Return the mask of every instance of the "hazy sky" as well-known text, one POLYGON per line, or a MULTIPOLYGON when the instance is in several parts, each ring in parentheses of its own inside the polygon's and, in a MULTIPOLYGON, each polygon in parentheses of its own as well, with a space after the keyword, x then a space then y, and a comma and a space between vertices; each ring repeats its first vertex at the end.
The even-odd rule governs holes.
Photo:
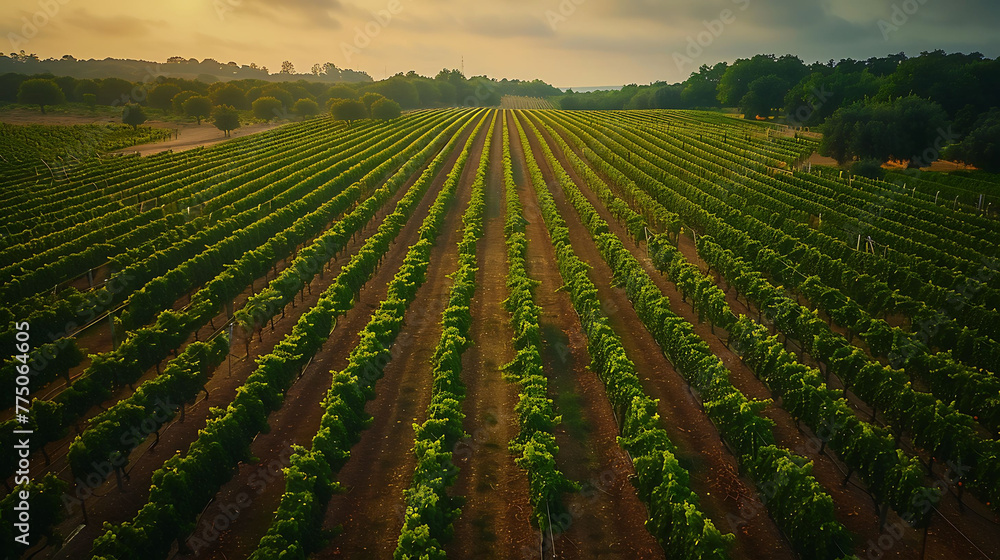
POLYGON ((700 65, 760 53, 797 54, 807 62, 848 57, 861 58, 903 51, 914 55, 923 50, 979 51, 990 57, 1000 56, 1000 2, 991 0, 506 0, 499 2, 433 0, 2 0, 0 28, 6 39, 3 51, 26 50, 44 58, 72 54, 78 58, 136 58, 161 61, 172 55, 265 65, 275 73, 284 59, 292 61, 299 73, 325 61, 368 72, 376 79, 402 71, 433 75, 443 67, 458 68, 464 55, 465 74, 526 79, 539 78, 558 86, 614 85, 682 80, 700 65))

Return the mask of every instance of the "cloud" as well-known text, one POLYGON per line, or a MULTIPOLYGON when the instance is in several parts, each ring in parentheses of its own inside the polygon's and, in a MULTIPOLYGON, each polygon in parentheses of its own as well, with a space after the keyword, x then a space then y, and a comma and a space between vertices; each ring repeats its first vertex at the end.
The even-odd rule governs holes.
MULTIPOLYGON (((565 86, 684 80, 670 54, 683 48, 726 9, 736 16, 694 62, 701 65, 766 53, 799 55, 806 63, 849 57, 861 59, 903 51, 913 56, 924 50, 979 51, 992 58, 1000 54, 1000 2, 989 0, 675 0, 505 0, 502 4, 456 0, 218 0, 231 8, 221 22, 211 0, 176 0, 160 3, 124 3, 119 0, 89 0, 85 3, 70 3, 25 48, 41 56, 138 57, 157 61, 178 53, 191 57, 254 62, 276 69, 282 60, 291 60, 300 69, 328 60, 376 75, 410 69, 433 74, 443 65, 457 67, 464 55, 468 72, 526 79, 538 78, 565 86), (394 1, 402 8, 349 65, 339 45, 353 42, 355 35, 394 1), (920 6, 886 41, 877 24, 909 2, 920 6), (554 27, 547 16, 551 12, 563 18, 554 27)), ((38 8, 38 0, 4 0, 0 31, 16 31, 38 8)))
POLYGON ((482 17, 478 16, 465 21, 464 31, 473 34, 488 37, 507 39, 512 38, 528 38, 551 37, 555 35, 555 31, 543 21, 531 18, 521 17, 482 17))
POLYGON ((238 15, 242 10, 265 21, 268 25, 285 27, 284 32, 287 33, 298 27, 322 28, 335 30, 343 28, 342 18, 351 10, 339 0, 283 0, 279 2, 264 0, 243 0, 242 4, 235 8, 233 12, 238 15))
POLYGON ((92 13, 86 8, 80 8, 60 18, 60 21, 91 34, 119 37, 144 36, 157 27, 167 23, 159 20, 149 20, 129 15, 100 15, 92 13))

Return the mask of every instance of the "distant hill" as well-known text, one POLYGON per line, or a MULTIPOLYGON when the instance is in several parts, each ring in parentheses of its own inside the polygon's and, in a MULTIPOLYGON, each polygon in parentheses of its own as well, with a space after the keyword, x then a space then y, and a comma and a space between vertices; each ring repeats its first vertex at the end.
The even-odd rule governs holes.
POLYGON ((150 81, 159 76, 199 80, 207 83, 243 79, 257 79, 278 82, 294 81, 300 79, 319 82, 340 83, 357 83, 374 81, 367 73, 348 69, 341 69, 330 63, 317 67, 317 73, 270 73, 266 67, 261 68, 254 65, 239 65, 234 62, 222 63, 212 59, 197 60, 173 57, 166 62, 108 58, 80 60, 67 55, 59 59, 40 59, 31 54, 8 56, 0 54, 0 74, 8 73, 29 74, 50 73, 57 76, 70 76, 78 79, 115 77, 134 82, 150 81))

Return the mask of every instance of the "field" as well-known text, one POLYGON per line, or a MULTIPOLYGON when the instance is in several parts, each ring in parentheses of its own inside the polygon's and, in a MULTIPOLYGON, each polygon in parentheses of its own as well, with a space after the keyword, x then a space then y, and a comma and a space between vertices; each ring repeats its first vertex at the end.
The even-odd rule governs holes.
POLYGON ((523 109, 527 110, 536 109, 554 109, 553 105, 547 100, 542 98, 506 95, 501 100, 501 108, 506 109, 523 109))
MULTIPOLYGON (((819 142, 778 132, 775 126, 703 111, 537 111, 532 98, 504 98, 504 109, 418 110, 393 120, 344 123, 318 117, 207 147, 142 156, 80 152, 83 141, 107 152, 126 145, 118 128, 0 129, 4 237, 0 243, 0 314, 6 339, 24 342, 20 357, 0 365, 3 383, 27 387, 31 399, 5 392, 2 445, 13 449, 27 428, 31 479, 31 545, 5 548, 9 557, 76 559, 303 558, 858 558, 1000 558, 1000 281, 996 214, 975 209, 976 192, 998 193, 993 175, 890 174, 882 182, 806 163, 819 142)), ((13 541, 19 459, 4 453, 3 539, 13 541)))

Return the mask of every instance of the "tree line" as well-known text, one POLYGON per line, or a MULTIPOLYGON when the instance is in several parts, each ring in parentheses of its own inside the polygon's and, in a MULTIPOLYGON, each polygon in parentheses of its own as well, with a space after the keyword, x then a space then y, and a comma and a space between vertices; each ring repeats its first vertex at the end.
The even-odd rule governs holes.
MULTIPOLYGON (((504 95, 547 97, 561 92, 543 81, 498 80, 482 76, 468 78, 458 70, 442 69, 435 77, 429 78, 412 71, 375 82, 339 83, 332 86, 325 82, 301 79, 293 81, 273 82, 256 78, 209 82, 176 77, 160 76, 145 82, 133 82, 117 77, 77 79, 73 77, 44 74, 31 75, 12 73, 0 75, 0 103, 36 104, 44 115, 46 108, 73 102, 89 106, 122 106, 122 121, 135 127, 145 122, 149 115, 180 115, 200 122, 207 118, 226 133, 240 126, 240 113, 262 120, 308 118, 327 110, 337 119, 351 122, 363 118, 389 119, 397 117, 406 109, 458 106, 497 106, 504 95)), ((314 68, 318 73, 329 72, 330 68, 314 68)))
POLYGON ((938 50, 910 57, 902 53, 862 60, 846 59, 806 64, 798 56, 765 54, 701 67, 682 83, 657 82, 646 86, 631 84, 619 90, 584 93, 568 92, 557 100, 562 109, 614 110, 619 109, 715 109, 734 106, 749 119, 769 120, 775 118, 797 129, 816 127, 825 134, 821 152, 844 162, 876 163, 898 160, 919 168, 943 156, 964 161, 984 169, 999 171, 1000 119, 996 94, 1000 81, 1000 62, 978 53, 948 53, 938 50))

